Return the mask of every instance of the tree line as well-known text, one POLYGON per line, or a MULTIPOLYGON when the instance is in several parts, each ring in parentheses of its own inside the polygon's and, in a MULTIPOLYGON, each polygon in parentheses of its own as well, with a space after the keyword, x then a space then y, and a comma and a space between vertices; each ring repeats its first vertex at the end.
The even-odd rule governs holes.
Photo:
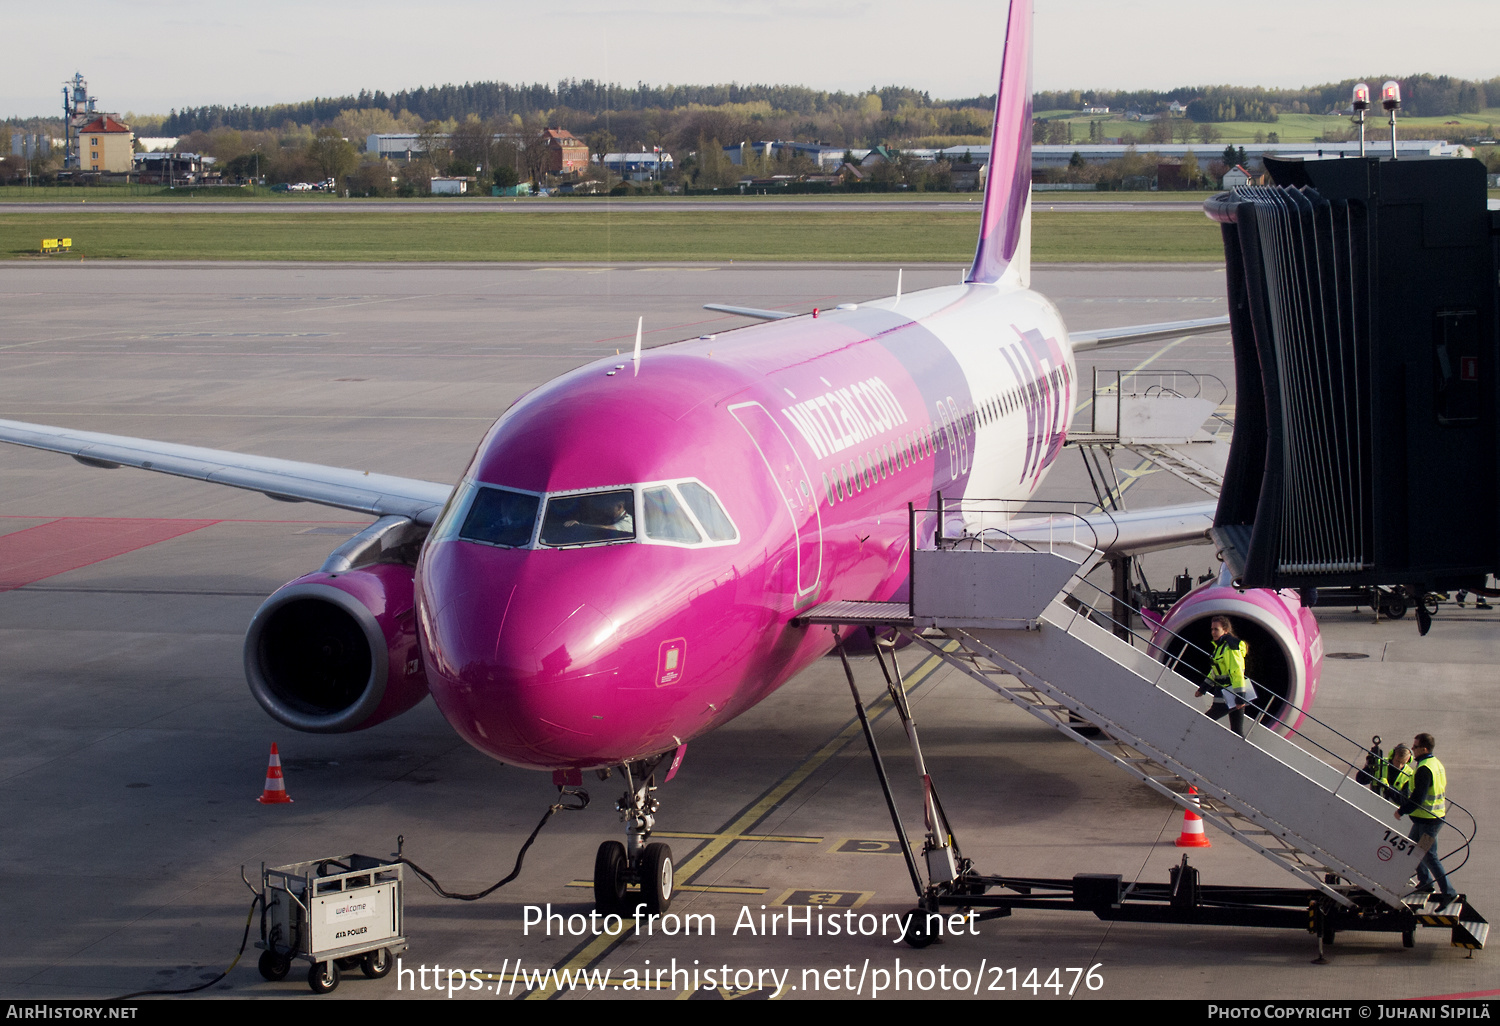
MULTIPOLYGON (((221 128, 245 130, 275 130, 290 122, 297 124, 326 124, 347 110, 383 110, 396 117, 403 113, 428 121, 521 117, 562 109, 582 115, 751 104, 799 115, 821 114, 858 107, 868 95, 878 96, 884 108, 954 106, 934 103, 927 93, 899 86, 873 87, 866 93, 833 92, 792 85, 731 84, 650 86, 639 82, 635 86, 571 79, 552 85, 485 82, 425 87, 388 93, 364 90, 356 94, 269 106, 213 105, 176 109, 159 121, 159 135, 178 135, 221 128)), ((976 98, 956 105, 993 108, 994 96, 976 98)))
MULTIPOLYGON (((801 118, 818 127, 836 124, 843 114, 867 106, 874 96, 884 112, 930 112, 924 126, 940 130, 955 119, 967 129, 976 118, 958 112, 982 111, 986 121, 994 103, 994 95, 935 101, 928 92, 892 85, 859 93, 820 90, 787 84, 633 85, 571 79, 554 84, 487 82, 439 85, 389 92, 363 90, 355 94, 274 105, 207 105, 173 110, 166 116, 139 119, 152 130, 141 134, 176 136, 223 128, 260 131, 283 129, 287 124, 317 126, 331 123, 347 110, 374 111, 425 121, 523 118, 557 111, 575 119, 738 106, 764 107, 781 115, 801 118)), ((1354 78, 1315 86, 1287 89, 1217 85, 1180 87, 1168 90, 1071 90, 1034 93, 1035 110, 1076 110, 1087 104, 1155 114, 1177 101, 1193 121, 1274 121, 1283 113, 1325 113, 1348 108, 1354 78)), ((1500 104, 1500 77, 1479 81, 1444 75, 1421 74, 1402 77, 1404 111, 1417 116, 1475 113, 1500 104)), ((1375 75, 1364 79, 1377 88, 1388 76, 1375 75)), ((859 139, 832 139, 835 144, 865 142, 859 139)))

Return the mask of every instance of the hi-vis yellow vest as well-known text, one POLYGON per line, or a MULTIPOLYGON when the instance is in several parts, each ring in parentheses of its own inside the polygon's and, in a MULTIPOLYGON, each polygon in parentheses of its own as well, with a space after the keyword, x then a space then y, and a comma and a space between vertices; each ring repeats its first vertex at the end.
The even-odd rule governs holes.
POLYGON ((1432 777, 1432 781, 1423 805, 1409 814, 1414 818, 1435 819, 1445 818, 1446 812, 1446 772, 1443 764, 1431 755, 1419 761, 1418 768, 1427 767, 1432 777))
POLYGON ((1414 785, 1414 771, 1412 763, 1409 761, 1398 769, 1393 766, 1388 766, 1382 778, 1387 782, 1389 787, 1398 792, 1403 798, 1411 796, 1414 785), (1395 769, 1395 780, 1390 780, 1390 769, 1395 769))
POLYGON ((1219 686, 1230 688, 1232 691, 1243 694, 1246 690, 1245 677, 1245 663, 1248 652, 1248 643, 1241 641, 1234 648, 1222 640, 1215 643, 1208 675, 1211 682, 1219 686))

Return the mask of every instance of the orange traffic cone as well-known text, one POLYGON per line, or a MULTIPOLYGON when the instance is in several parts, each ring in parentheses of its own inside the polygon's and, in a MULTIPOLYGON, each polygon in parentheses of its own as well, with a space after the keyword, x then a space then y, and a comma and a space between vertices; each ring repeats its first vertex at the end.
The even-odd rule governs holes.
POLYGON ((1183 829, 1174 845, 1181 847, 1210 848, 1212 844, 1206 835, 1202 819, 1194 810, 1198 807, 1197 788, 1189 786, 1190 805, 1185 807, 1183 829))
POLYGON ((277 745, 273 743, 271 748, 266 778, 263 793, 257 800, 263 804, 279 804, 292 802, 286 791, 277 745))

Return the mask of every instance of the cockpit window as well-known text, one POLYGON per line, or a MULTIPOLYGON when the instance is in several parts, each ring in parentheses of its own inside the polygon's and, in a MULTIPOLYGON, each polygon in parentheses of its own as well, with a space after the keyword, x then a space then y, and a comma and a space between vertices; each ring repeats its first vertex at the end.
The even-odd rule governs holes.
POLYGON ((556 496, 549 499, 539 539, 545 545, 558 546, 597 544, 635 539, 634 514, 634 492, 628 489, 576 495, 556 496))
POLYGON ((684 499, 712 541, 719 542, 734 541, 737 535, 736 529, 713 494, 704 486, 696 482, 688 481, 677 485, 684 499))
POLYGON ((648 488, 643 491, 643 507, 646 535, 650 539, 697 545, 701 540, 701 536, 670 488, 663 486, 654 488, 648 488))
POLYGON ((467 479, 459 483, 438 518, 427 541, 461 540, 509 548, 525 548, 538 543, 551 547, 589 546, 625 542, 687 546, 730 544, 739 541, 737 529, 714 494, 697 480, 667 481, 599 491, 549 496, 483 484, 467 479), (535 525, 545 502, 540 532, 535 525), (642 517, 642 530, 636 531, 636 517, 642 517))
POLYGON ((524 547, 530 543, 540 501, 539 496, 493 487, 479 487, 458 532, 460 539, 508 547, 524 547))

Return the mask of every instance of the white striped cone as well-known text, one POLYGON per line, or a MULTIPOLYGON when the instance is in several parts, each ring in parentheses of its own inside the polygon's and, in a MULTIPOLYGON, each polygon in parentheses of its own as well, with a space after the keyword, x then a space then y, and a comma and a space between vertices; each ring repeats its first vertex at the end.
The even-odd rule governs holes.
POLYGON ((1178 847, 1210 848, 1212 844, 1205 832, 1202 818, 1194 811, 1198 806, 1197 792, 1195 787, 1190 786, 1189 793, 1191 804, 1184 809, 1184 820, 1182 832, 1174 844, 1178 847))
POLYGON ((277 744, 272 742, 267 773, 263 793, 257 800, 263 804, 281 804, 293 802, 286 792, 277 744))

